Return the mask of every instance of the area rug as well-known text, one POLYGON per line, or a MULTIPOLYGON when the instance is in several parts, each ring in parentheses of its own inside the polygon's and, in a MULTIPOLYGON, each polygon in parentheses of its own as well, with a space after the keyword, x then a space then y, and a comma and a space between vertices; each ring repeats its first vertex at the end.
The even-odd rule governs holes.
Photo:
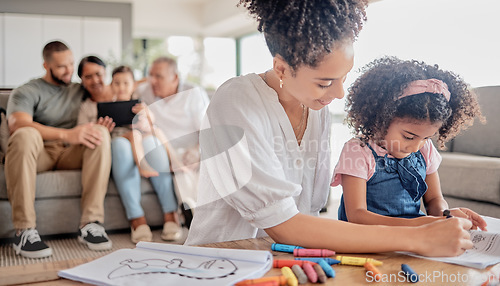
MULTIPOLYGON (((112 249, 107 251, 92 251, 85 245, 80 243, 76 237, 57 239, 44 240, 47 245, 51 247, 53 251, 53 255, 49 257, 35 259, 23 257, 15 254, 14 250, 11 243, 4 243, 0 244, 0 267, 23 265, 50 262, 69 260, 79 258, 95 258, 103 256, 119 249, 128 248, 134 248, 135 244, 130 241, 130 233, 118 233, 114 234, 108 234, 113 244, 112 249)), ((166 243, 160 239, 161 229, 153 230, 153 241, 155 242, 166 243)), ((184 229, 183 236, 179 241, 172 242, 176 244, 183 244, 187 235, 187 229, 184 229)))

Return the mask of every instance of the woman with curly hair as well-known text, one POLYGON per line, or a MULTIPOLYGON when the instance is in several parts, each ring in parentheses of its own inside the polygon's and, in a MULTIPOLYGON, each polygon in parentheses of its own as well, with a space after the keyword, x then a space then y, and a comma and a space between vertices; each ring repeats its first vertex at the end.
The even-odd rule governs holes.
POLYGON ((239 0, 257 19, 273 58, 272 69, 260 74, 250 74, 228 80, 215 93, 208 108, 203 129, 200 134, 201 162, 198 202, 186 244, 201 244, 258 237, 268 235, 277 242, 299 245, 304 247, 333 249, 340 252, 378 252, 400 250, 411 251, 425 255, 448 256, 460 254, 472 246, 467 230, 471 227, 470 221, 455 218, 417 227, 366 226, 317 217, 321 208, 326 205, 330 187, 330 127, 328 104, 333 100, 344 96, 343 83, 353 64, 353 43, 365 21, 365 1, 361 0, 239 0), (365 243, 368 236, 372 243, 365 243))
POLYGON ((386 57, 374 61, 365 68, 365 73, 356 80, 349 90, 347 106, 348 115, 347 122, 354 130, 357 136, 346 143, 334 172, 333 187, 342 184, 343 194, 339 210, 339 219, 360 224, 370 224, 404 226, 417 226, 443 219, 443 214, 469 219, 475 228, 485 229, 486 223, 480 215, 467 208, 454 208, 448 211, 448 205, 442 194, 437 170, 441 161, 441 157, 430 139, 436 136, 440 148, 444 148, 444 143, 454 137, 463 129, 472 124, 474 117, 481 117, 480 109, 475 96, 460 77, 450 72, 416 61, 405 61, 392 57, 386 57), (421 209, 421 197, 429 216, 425 216, 421 209))

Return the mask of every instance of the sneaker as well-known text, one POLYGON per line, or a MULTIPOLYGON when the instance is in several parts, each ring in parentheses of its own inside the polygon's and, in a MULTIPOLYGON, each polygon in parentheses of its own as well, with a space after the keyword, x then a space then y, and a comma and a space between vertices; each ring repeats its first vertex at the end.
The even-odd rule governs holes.
POLYGON ((16 254, 29 258, 40 258, 47 257, 52 255, 52 249, 45 244, 41 239, 36 229, 26 229, 21 231, 21 232, 18 236, 17 232, 14 237, 14 241, 13 246, 16 254))
POLYGON ((140 241, 151 242, 152 240, 152 233, 150 228, 147 224, 143 224, 138 226, 135 230, 131 227, 131 239, 133 243, 137 243, 140 241))
POLYGON ((86 244, 90 249, 95 251, 108 250, 112 248, 112 243, 109 239, 107 235, 103 226, 98 222, 92 222, 87 224, 79 230, 79 235, 78 240, 82 243, 86 244))
POLYGON ((182 235, 182 229, 177 223, 170 221, 169 221, 164 224, 163 229, 163 230, 160 236, 163 240, 170 241, 174 241, 180 239, 182 235))

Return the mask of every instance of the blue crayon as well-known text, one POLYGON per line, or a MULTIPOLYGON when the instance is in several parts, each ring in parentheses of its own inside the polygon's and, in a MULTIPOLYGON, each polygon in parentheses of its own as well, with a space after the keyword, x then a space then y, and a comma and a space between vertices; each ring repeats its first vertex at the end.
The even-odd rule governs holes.
POLYGON ((318 266, 319 264, 327 276, 328 277, 335 277, 335 272, 329 264, 323 259, 318 261, 318 266))
POLYGON ((335 259, 330 258, 312 257, 296 257, 295 260, 304 260, 313 262, 318 263, 319 260, 323 260, 330 265, 332 265, 340 263, 340 261, 335 259))
POLYGON ((419 277, 417 273, 409 266, 406 264, 402 264, 401 267, 402 270, 406 275, 409 282, 415 283, 419 281, 419 277))
POLYGON ((303 249, 303 247, 291 245, 275 243, 274 242, 271 246, 271 248, 273 251, 277 251, 284 252, 293 253, 293 250, 296 249, 303 249))

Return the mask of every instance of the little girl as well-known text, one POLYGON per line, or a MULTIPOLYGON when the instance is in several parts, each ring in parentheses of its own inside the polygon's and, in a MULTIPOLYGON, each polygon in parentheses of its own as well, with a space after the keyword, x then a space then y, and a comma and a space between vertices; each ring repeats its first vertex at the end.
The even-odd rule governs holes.
MULTIPOLYGON (((171 155, 168 151, 169 145, 163 133, 153 125, 153 117, 144 104, 140 103, 132 107, 132 112, 137 114, 131 127, 112 138, 112 174, 126 212, 127 217, 131 225, 131 239, 133 243, 152 240, 152 232, 147 223, 141 203, 140 176, 144 177, 149 179, 157 195, 164 214, 164 223, 163 230, 160 236, 163 240, 171 241, 179 239, 182 233, 177 212, 177 200, 174 190, 173 180, 170 170, 171 155), (130 148, 116 148, 121 145, 130 146, 130 148), (138 168, 128 168, 135 163, 138 168), (119 154, 116 150, 128 150, 119 154)), ((123 101, 131 100, 135 87, 134 75, 131 69, 125 66, 121 66, 113 69, 111 87, 116 100, 123 101)))
POLYGON ((365 73, 357 79, 350 89, 347 100, 347 124, 354 129, 357 136, 346 143, 334 172, 332 186, 343 185, 343 194, 338 213, 340 220, 364 224, 395 225, 418 226, 440 219, 448 215, 466 218, 472 221, 474 228, 486 229, 486 223, 481 216, 467 208, 455 208, 448 210, 448 205, 442 194, 437 170, 442 158, 435 148, 430 138, 437 136, 437 143, 442 149, 445 142, 453 138, 463 129, 472 124, 474 117, 481 117, 479 106, 474 95, 468 88, 467 84, 457 75, 417 61, 405 61, 390 57, 377 59, 364 68, 365 73), (420 201, 422 197, 428 216, 421 211, 420 201))
MULTIPOLYGON (((152 168, 144 158, 145 155, 142 141, 143 137, 152 135, 151 129, 152 123, 147 119, 145 105, 139 103, 132 108, 132 112, 140 115, 137 115, 133 125, 124 128, 120 131, 115 133, 113 137, 120 136, 127 138, 131 142, 134 159, 139 170, 140 175, 146 178, 159 176, 158 172, 152 168)), ((119 66, 113 70, 112 75, 111 89, 113 94, 113 101, 127 101, 131 100, 136 86, 133 72, 128 66, 119 66)))

